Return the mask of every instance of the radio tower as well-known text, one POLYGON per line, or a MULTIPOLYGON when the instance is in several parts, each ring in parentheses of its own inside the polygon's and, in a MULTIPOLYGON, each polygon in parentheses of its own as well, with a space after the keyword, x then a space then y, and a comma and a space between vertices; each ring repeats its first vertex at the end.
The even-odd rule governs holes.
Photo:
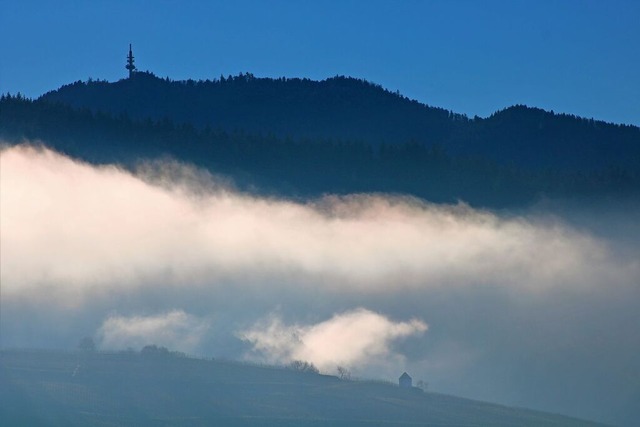
POLYGON ((134 64, 134 57, 132 53, 132 48, 130 43, 129 48, 129 53, 127 57, 127 64, 125 67, 129 72, 129 77, 130 79, 133 77, 133 73, 137 70, 134 64))

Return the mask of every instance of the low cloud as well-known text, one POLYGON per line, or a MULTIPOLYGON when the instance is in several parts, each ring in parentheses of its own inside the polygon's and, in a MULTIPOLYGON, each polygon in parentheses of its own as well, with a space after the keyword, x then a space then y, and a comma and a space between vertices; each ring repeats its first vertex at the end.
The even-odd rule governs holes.
POLYGON ((30 293, 33 298, 49 287, 56 287, 55 295, 71 304, 79 304, 84 296, 108 291, 128 292, 141 286, 214 286, 236 280, 247 284, 268 281, 301 287, 322 287, 326 292, 387 293, 404 289, 489 283, 534 291, 557 286, 589 286, 638 272, 638 264, 609 267, 615 261, 602 243, 555 221, 528 220, 522 217, 503 217, 464 206, 437 206, 409 198, 377 196, 328 197, 308 203, 254 197, 216 187, 191 191, 183 182, 171 186, 165 178, 158 186, 115 167, 97 167, 75 162, 52 151, 16 146, 2 150, 2 289, 9 295, 30 293))
POLYGON ((240 338, 252 344, 252 354, 248 357, 275 363, 285 363, 297 360, 311 362, 322 370, 334 370, 338 365, 353 368, 377 361, 388 364, 392 359, 396 364, 403 357, 392 350, 392 344, 397 340, 424 333, 428 327, 422 320, 414 319, 407 322, 395 322, 377 313, 361 308, 355 310, 335 315, 329 319, 313 325, 285 325, 279 317, 273 315, 256 323, 253 327, 238 334, 240 338))
POLYGON ((147 316, 129 316, 111 315, 103 323, 98 332, 101 349, 118 350, 130 348, 138 350, 147 345, 158 345, 173 349, 177 348, 186 351, 193 351, 198 348, 203 336, 209 328, 209 322, 188 314, 181 310, 176 310, 165 313, 147 316))

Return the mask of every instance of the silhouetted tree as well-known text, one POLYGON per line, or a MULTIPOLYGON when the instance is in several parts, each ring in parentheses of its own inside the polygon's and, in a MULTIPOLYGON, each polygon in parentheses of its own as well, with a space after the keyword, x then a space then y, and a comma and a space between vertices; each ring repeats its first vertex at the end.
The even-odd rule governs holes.
POLYGON ((289 368, 293 370, 298 372, 307 373, 318 374, 319 372, 318 368, 312 363, 304 361, 298 360, 294 360, 289 364, 289 368))
POLYGON ((340 379, 345 380, 350 380, 351 378, 351 372, 346 368, 342 366, 338 366, 337 369, 338 375, 340 379))

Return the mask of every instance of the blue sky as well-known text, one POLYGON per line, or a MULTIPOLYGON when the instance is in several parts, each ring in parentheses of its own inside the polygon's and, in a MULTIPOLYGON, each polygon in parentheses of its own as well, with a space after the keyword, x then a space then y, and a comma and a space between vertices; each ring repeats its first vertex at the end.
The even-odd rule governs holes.
POLYGON ((90 78, 114 81, 126 76, 124 65, 129 42, 133 43, 138 68, 175 79, 203 79, 249 71, 259 77, 304 77, 322 79, 339 74, 364 78, 427 104, 484 117, 497 110, 518 103, 615 122, 640 125, 640 2, 630 1, 382 1, 378 0, 302 1, 60 1, 0 0, 0 91, 36 97, 63 84, 90 78))

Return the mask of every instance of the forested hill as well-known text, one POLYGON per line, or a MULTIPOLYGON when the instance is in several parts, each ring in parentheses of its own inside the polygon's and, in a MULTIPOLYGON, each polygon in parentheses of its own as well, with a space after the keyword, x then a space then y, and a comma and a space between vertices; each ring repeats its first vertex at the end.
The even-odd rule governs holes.
POLYGON ((374 146, 413 143, 430 147, 436 146, 453 156, 470 156, 530 170, 558 170, 576 172, 594 172, 609 168, 640 169, 640 129, 633 126, 617 125, 521 106, 507 108, 485 119, 473 118, 420 103, 361 79, 337 77, 324 80, 255 78, 251 73, 203 81, 174 81, 159 78, 148 72, 138 72, 131 78, 111 83, 104 81, 75 82, 43 95, 42 100, 119 115, 125 114, 132 119, 168 119, 177 124, 188 123, 199 129, 208 128, 230 132, 241 131, 284 138, 362 142, 374 146))
POLYGON ((543 197, 640 196, 640 128, 594 121, 523 106, 510 107, 484 119, 464 116, 418 103, 366 81, 341 76, 325 80, 256 78, 249 74, 209 81, 173 81, 138 71, 132 78, 112 83, 101 81, 77 82, 48 93, 34 101, 18 96, 3 96, 0 100, 0 137, 9 143, 39 139, 54 149, 89 162, 134 165, 140 160, 167 156, 229 176, 241 188, 294 197, 313 197, 327 193, 384 192, 408 194, 435 202, 455 203, 458 199, 476 206, 505 207, 530 204, 543 197))

